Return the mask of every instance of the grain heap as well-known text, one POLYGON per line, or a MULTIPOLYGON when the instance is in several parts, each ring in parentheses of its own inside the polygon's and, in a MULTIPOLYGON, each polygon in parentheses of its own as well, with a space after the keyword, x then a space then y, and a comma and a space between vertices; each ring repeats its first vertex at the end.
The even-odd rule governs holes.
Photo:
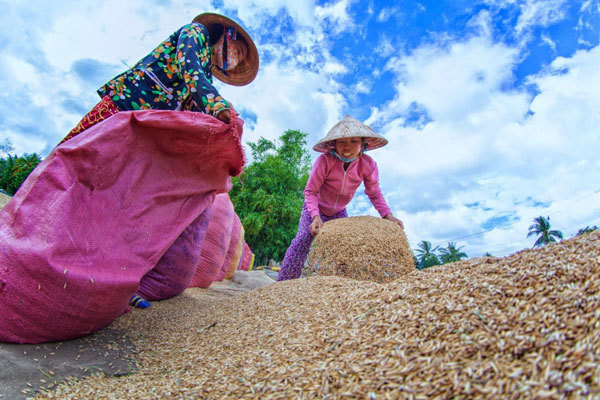
POLYGON ((402 276, 415 270, 414 259, 403 230, 396 223, 368 215, 331 220, 325 223, 313 242, 303 273, 304 276, 340 276, 360 280, 368 280, 380 283, 390 282, 402 276))
POLYGON ((202 289, 192 289, 173 299, 157 303, 145 311, 135 310, 118 319, 112 327, 126 330, 138 347, 139 372, 117 378, 95 377, 66 383, 39 398, 134 398, 285 399, 392 398, 426 399, 437 398, 480 399, 561 398, 599 398, 600 389, 600 233, 590 233, 536 250, 526 250, 504 258, 475 259, 410 273, 389 284, 359 281, 337 277, 315 277, 275 283, 248 293, 216 302, 197 300, 202 289))

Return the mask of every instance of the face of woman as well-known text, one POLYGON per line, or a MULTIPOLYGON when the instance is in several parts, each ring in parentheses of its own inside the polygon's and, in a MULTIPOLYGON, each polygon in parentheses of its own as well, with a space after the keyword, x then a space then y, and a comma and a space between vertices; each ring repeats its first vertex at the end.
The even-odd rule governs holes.
MULTIPOLYGON (((241 40, 231 40, 227 42, 227 66, 226 71, 232 70, 243 61, 247 54, 247 45, 241 40)), ((223 68, 224 62, 225 60, 223 52, 223 42, 225 39, 225 35, 222 35, 220 39, 214 44, 214 62, 219 68, 223 68)))
POLYGON ((357 157, 361 149, 362 145, 362 138, 358 137, 352 137, 348 138, 335 139, 335 149, 336 153, 345 158, 350 159, 357 157))

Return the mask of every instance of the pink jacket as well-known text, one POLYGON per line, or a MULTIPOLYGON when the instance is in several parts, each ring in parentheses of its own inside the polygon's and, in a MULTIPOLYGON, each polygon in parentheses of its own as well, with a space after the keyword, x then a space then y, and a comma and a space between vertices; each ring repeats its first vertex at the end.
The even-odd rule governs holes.
POLYGON ((319 211, 328 216, 332 216, 344 209, 354 196, 355 192, 364 180, 365 192, 382 218, 391 212, 380 190, 377 164, 370 156, 363 154, 344 171, 343 162, 328 152, 318 157, 314 164, 304 192, 306 206, 312 218, 319 215, 319 211))

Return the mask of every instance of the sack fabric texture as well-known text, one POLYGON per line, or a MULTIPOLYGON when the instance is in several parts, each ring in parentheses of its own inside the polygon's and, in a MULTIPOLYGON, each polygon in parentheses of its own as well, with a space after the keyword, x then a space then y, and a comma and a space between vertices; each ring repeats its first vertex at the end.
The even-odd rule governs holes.
POLYGON ((230 176, 239 174, 245 162, 241 144, 242 122, 233 112, 230 125, 202 113, 151 110, 145 111, 119 112, 54 149, 30 175, 13 198, 0 212, 0 342, 35 343, 64 340, 82 336, 103 328, 128 309, 128 301, 137 290, 142 278, 153 269, 180 235, 209 208, 216 194, 227 192, 231 187, 230 176))
POLYGON ((230 245, 234 219, 234 207, 227 193, 217 195, 213 203, 212 214, 202 246, 200 259, 189 286, 193 287, 208 288, 213 281, 215 281, 220 272, 230 245))

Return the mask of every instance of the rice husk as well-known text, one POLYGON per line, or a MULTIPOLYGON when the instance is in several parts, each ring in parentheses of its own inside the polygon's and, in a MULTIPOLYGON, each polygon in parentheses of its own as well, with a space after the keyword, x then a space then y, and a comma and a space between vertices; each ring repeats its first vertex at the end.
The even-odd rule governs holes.
POLYGON ((357 216, 332 220, 325 222, 311 245, 311 249, 303 270, 303 276, 340 276, 360 280, 368 280, 380 283, 390 282, 415 270, 414 259, 405 234, 402 228, 394 222, 371 216, 357 216))
POLYGON ((228 399, 330 399, 353 398, 385 399, 389 398, 526 399, 599 398, 600 391, 600 233, 590 233, 536 250, 526 250, 504 258, 479 258, 412 272, 386 284, 329 276, 319 276, 275 283, 228 299, 202 300, 203 289, 190 289, 174 299, 154 303, 150 309, 133 311, 119 318, 112 326, 126 331, 138 348, 138 371, 128 376, 115 377, 95 376, 78 381, 70 380, 38 398, 83 399, 87 398, 134 399, 187 398, 228 399))

